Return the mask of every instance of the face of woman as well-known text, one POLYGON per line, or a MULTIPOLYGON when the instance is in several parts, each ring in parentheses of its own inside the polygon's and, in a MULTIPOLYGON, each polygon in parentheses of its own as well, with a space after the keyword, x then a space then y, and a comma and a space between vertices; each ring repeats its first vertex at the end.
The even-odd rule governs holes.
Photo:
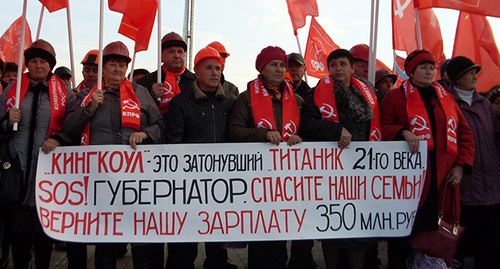
POLYGON ((426 87, 430 86, 434 79, 436 72, 435 65, 436 64, 428 62, 430 63, 425 63, 419 64, 411 75, 411 79, 412 83, 420 87, 426 87))
POLYGON ((274 85, 278 85, 282 83, 284 80, 286 71, 286 67, 285 62, 284 62, 280 60, 274 60, 270 62, 269 62, 260 73, 263 75, 267 82, 268 82, 274 85))
POLYGON ((118 86, 124 81, 127 68, 128 64, 124 61, 110 60, 103 65, 103 77, 106 84, 113 87, 118 86))

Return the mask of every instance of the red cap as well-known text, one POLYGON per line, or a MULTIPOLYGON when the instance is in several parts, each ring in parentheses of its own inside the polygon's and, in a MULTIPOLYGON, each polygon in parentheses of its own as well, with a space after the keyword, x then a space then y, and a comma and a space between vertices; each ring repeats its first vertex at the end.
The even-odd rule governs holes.
POLYGON ((207 45, 217 50, 221 56, 222 58, 224 53, 226 55, 225 57, 231 56, 229 55, 231 54, 227 52, 225 47, 219 42, 218 41, 214 41, 207 45))
MULTIPOLYGON (((116 42, 109 43, 103 50, 103 58, 111 55, 120 56, 124 57, 127 61, 128 64, 131 60, 128 49, 124 43, 120 41, 114 41, 116 42)), ((106 61, 103 60, 104 64, 106 61)))
POLYGON ((353 55, 353 56, 355 60, 363 60, 369 62, 369 46, 365 44, 359 44, 354 46, 348 51, 353 55))
POLYGON ((212 47, 208 46, 202 49, 196 54, 194 62, 194 66, 196 69, 196 67, 202 60, 212 58, 210 59, 215 59, 219 61, 222 67, 223 63, 223 60, 218 51, 212 47))
POLYGON ((265 48, 264 48, 257 57, 256 60, 256 69, 260 72, 263 70, 268 63, 274 60, 280 60, 284 62, 286 67, 288 66, 288 62, 286 53, 284 50, 277 46, 269 46, 265 48))

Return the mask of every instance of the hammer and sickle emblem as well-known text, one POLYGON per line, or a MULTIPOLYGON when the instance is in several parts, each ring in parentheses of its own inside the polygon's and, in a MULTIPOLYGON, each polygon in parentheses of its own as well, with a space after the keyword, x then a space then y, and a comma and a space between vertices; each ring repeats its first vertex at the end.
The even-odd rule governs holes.
POLYGON ((273 128, 272 129, 272 124, 268 121, 265 119, 261 118, 261 121, 257 124, 257 128, 264 128, 272 130, 273 128))
POLYGON ((284 128, 286 128, 284 129, 288 131, 285 134, 286 137, 291 135, 296 134, 297 130, 296 124, 292 121, 288 122, 290 123, 285 124, 284 128))
POLYGON ((327 118, 336 117, 337 115, 335 113, 334 108, 330 105, 325 103, 324 102, 320 108, 319 108, 322 115, 323 115, 323 119, 327 118))
POLYGON ((394 14, 399 16, 400 19, 404 17, 404 10, 408 7, 411 2, 411 0, 407 0, 402 4, 401 5, 401 0, 395 0, 396 7, 395 5, 394 10, 394 14))
POLYGON ((371 134, 371 135, 374 139, 374 141, 382 141, 382 138, 381 133, 379 129, 374 129, 371 134))
POLYGON ((448 127, 455 135, 456 133, 457 125, 456 121, 454 117, 453 118, 452 116, 448 122, 448 126, 450 127, 448 127))
POLYGON ((165 82, 165 86, 163 88, 163 94, 173 94, 172 90, 172 86, 169 84, 171 83, 165 82))
POLYGON ((425 129, 430 130, 428 126, 427 128, 427 123, 425 119, 424 118, 420 116, 416 116, 411 122, 411 125, 415 127, 412 129, 416 131, 427 130, 425 129), (415 126, 419 126, 418 128, 415 126))
POLYGON ((123 101, 123 109, 138 110, 139 110, 139 107, 137 103, 129 99, 123 101))

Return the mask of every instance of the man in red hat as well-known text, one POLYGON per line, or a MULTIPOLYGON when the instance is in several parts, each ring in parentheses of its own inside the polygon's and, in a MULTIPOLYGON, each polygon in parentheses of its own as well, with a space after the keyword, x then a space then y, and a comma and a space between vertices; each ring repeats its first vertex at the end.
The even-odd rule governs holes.
POLYGON ((353 63, 354 70, 354 74, 366 80, 368 79, 369 61, 369 46, 365 44, 358 44, 354 46, 348 51, 353 55, 354 59, 354 65, 353 63))
MULTIPOLYGON (((166 131, 165 136, 167 143, 216 143, 227 142, 227 126, 236 96, 223 88, 220 82, 222 74, 223 59, 214 48, 207 46, 199 51, 195 57, 194 70, 197 78, 193 83, 193 87, 183 91, 172 99, 166 114, 166 131), (206 110, 214 113, 208 113, 206 117, 192 117, 193 114, 203 114, 206 110)), ((198 251, 198 243, 168 243, 168 256, 166 268, 194 268, 194 264, 198 251)), ((221 242, 207 242, 205 245, 206 259, 203 265, 204 269, 236 269, 236 266, 228 261, 227 250, 223 248, 221 242)))
POLYGON ((185 67, 185 53, 187 49, 187 45, 181 36, 174 32, 172 32, 165 35, 162 39, 162 60, 163 64, 161 72, 161 83, 157 83, 157 74, 158 70, 139 79, 137 83, 147 88, 158 104, 163 115, 168 110, 168 106, 171 99, 182 91, 192 87, 192 83, 197 77, 185 67))
POLYGON ((5 180, 9 174, 13 180, 25 182, 26 189, 19 190, 2 188, 0 196, 2 215, 11 221, 11 229, 6 231, 11 237, 12 254, 15 268, 28 268, 30 264, 32 247, 34 251, 36 268, 49 268, 53 240, 44 233, 38 218, 35 206, 35 184, 38 156, 40 148, 46 154, 61 145, 67 145, 69 140, 63 133, 62 127, 66 112, 75 100, 74 94, 59 77, 51 72, 56 63, 55 51, 51 44, 44 40, 40 39, 33 43, 24 52, 24 57, 28 72, 22 75, 20 93, 19 108, 15 108, 16 98, 16 82, 11 84, 3 93, 0 99, 0 131, 3 141, 0 159, 4 160, 2 180, 5 180), (15 133, 12 126, 17 123, 18 129, 15 133), (11 162, 5 162, 7 156, 11 158, 11 162))
POLYGON ((377 97, 379 97, 379 101, 382 99, 386 92, 393 88, 397 80, 397 76, 393 74, 388 70, 381 68, 376 71, 375 78, 375 87, 377 91, 377 97))
POLYGON ((83 81, 74 89, 76 95, 83 90, 89 88, 93 88, 97 82, 98 74, 98 60, 99 50, 90 50, 85 56, 81 63, 83 66, 82 73, 83 77, 83 81))
MULTIPOLYGON (((256 69, 260 73, 258 77, 247 84, 247 90, 238 96, 230 120, 228 134, 230 140, 241 142, 269 142, 278 146, 282 141, 290 146, 300 143, 302 139, 298 135, 300 119, 300 114, 303 104, 303 99, 295 93, 292 85, 285 80, 285 76, 288 60, 285 51, 278 47, 268 46, 262 50, 256 59, 256 69)), ((286 241, 273 241, 255 242, 251 241, 248 248, 248 268, 286 268, 287 254, 286 241)))
MULTIPOLYGON (((223 73, 225 67, 226 59, 226 58, 230 56, 230 52, 229 54, 226 49, 221 43, 217 41, 214 41, 207 45, 213 48, 218 51, 218 52, 223 60, 222 67, 222 71, 223 73)), ((237 96, 239 95, 239 91, 237 86, 230 82, 226 80, 225 79, 224 75, 222 72, 221 78, 221 84, 225 90, 230 92, 237 96)))

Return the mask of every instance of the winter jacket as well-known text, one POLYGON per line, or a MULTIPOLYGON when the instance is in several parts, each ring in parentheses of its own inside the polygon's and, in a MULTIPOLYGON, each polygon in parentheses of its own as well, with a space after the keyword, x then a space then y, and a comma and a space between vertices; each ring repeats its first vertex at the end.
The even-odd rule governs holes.
POLYGON ((141 116, 140 130, 129 128, 122 128, 122 122, 120 96, 120 92, 118 88, 105 89, 103 102, 92 115, 86 113, 86 108, 90 103, 83 107, 81 105, 82 101, 90 92, 90 88, 80 92, 75 103, 68 112, 62 129, 69 134, 74 140, 79 142, 82 132, 90 121, 90 145, 121 144, 129 145, 129 136, 134 132, 143 131, 148 135, 148 139, 142 144, 162 143, 162 136, 164 129, 164 124, 162 116, 157 105, 146 88, 142 86, 132 83, 135 94, 138 99, 140 104, 141 116))
MULTIPOLYGON (((7 142, 9 151, 11 158, 19 157, 20 162, 27 188, 27 193, 22 205, 35 207, 35 185, 38 156, 40 148, 47 139, 50 124, 52 107, 51 103, 48 83, 46 81, 42 86, 37 82, 31 80, 28 90, 20 105, 21 115, 21 120, 18 126, 18 131, 13 132, 11 128, 7 128, 9 114, 6 110, 7 93, 14 84, 10 84, 8 88, 4 90, 0 98, 0 132, 4 134, 8 134, 7 142), (34 96, 33 87, 42 87, 37 101, 34 96), (34 101, 38 102, 36 111, 33 111, 34 101), (32 126, 32 116, 35 120, 32 126), (34 133, 33 138, 30 133, 34 133)), ((67 112, 75 101, 75 96, 72 90, 66 86, 67 98, 65 105, 67 112)), ((62 133, 51 137, 55 139, 62 145, 69 143, 69 138, 62 133)), ((50 73, 49 77, 54 74, 50 73)))
POLYGON ((214 101, 210 100, 198 86, 197 81, 194 81, 192 89, 183 91, 172 99, 170 104, 169 109, 165 115, 166 121, 166 143, 218 143, 227 141, 227 127, 236 96, 224 90, 220 84, 217 88, 214 101))
MULTIPOLYGON (((184 73, 180 75, 180 79, 178 81, 179 87, 181 91, 192 88, 192 83, 196 78, 196 77, 193 73, 186 69, 184 73)), ((147 75, 146 75, 138 80, 137 83, 138 84, 144 87, 145 87, 150 93, 152 89, 152 85, 157 82, 157 72, 159 71, 156 71, 147 75)), ((163 71, 163 69, 162 68, 161 79, 161 83, 165 82, 166 75, 163 71)))
POLYGON ((497 121, 490 102, 484 97, 474 91, 472 105, 470 105, 461 99, 454 88, 450 87, 449 91, 454 97, 474 134, 475 142, 475 147, 474 162, 471 174, 463 176, 460 186, 461 204, 465 206, 472 206, 483 205, 487 206, 500 204, 500 150, 496 146, 500 139, 500 128, 497 121))
MULTIPOLYGON (((435 154, 436 163, 431 163, 430 155, 428 155, 428 163, 425 183, 420 201, 420 207, 425 203, 428 196, 433 197, 438 197, 438 191, 446 181, 446 177, 453 166, 458 165, 464 166, 464 173, 472 166, 474 158, 474 145, 473 134, 458 106, 454 103, 458 118, 456 128, 459 152, 457 156, 450 154, 447 150, 447 129, 446 117, 443 109, 438 99, 435 98, 431 101, 433 109, 436 127, 433 131, 435 142, 435 148, 432 154, 435 154), (434 172, 436 176, 436 187, 433 192, 429 196, 429 191, 431 184, 431 176, 434 172), (432 167, 436 167, 436 171, 431 171, 432 167)), ((408 119, 407 108, 407 100, 403 89, 400 87, 388 91, 381 104, 380 111, 383 137, 385 141, 404 140, 401 134, 403 130, 409 130, 410 125, 408 119)), ((438 203, 435 199, 434 210, 428 214, 421 213, 420 215, 424 217, 421 222, 423 229, 432 227, 437 229, 437 217, 438 203)), ((447 198, 444 202, 444 219, 450 221, 451 219, 451 196, 452 188, 448 188, 447 198)), ((418 218, 420 213, 416 213, 418 218)))
MULTIPOLYGON (((229 124, 228 134, 231 141, 242 142, 267 142, 266 135, 269 129, 263 128, 256 128, 253 117, 252 106, 250 98, 250 81, 247 85, 247 90, 239 95, 236 100, 229 124)), ((275 124, 279 133, 282 134, 282 125, 283 121, 282 116, 283 110, 282 99, 277 99, 272 91, 267 90, 271 94, 275 124)), ((304 101, 299 95, 295 94, 297 104, 299 111, 301 114, 304 101)), ((282 93, 286 84, 281 84, 281 91, 282 93)))

